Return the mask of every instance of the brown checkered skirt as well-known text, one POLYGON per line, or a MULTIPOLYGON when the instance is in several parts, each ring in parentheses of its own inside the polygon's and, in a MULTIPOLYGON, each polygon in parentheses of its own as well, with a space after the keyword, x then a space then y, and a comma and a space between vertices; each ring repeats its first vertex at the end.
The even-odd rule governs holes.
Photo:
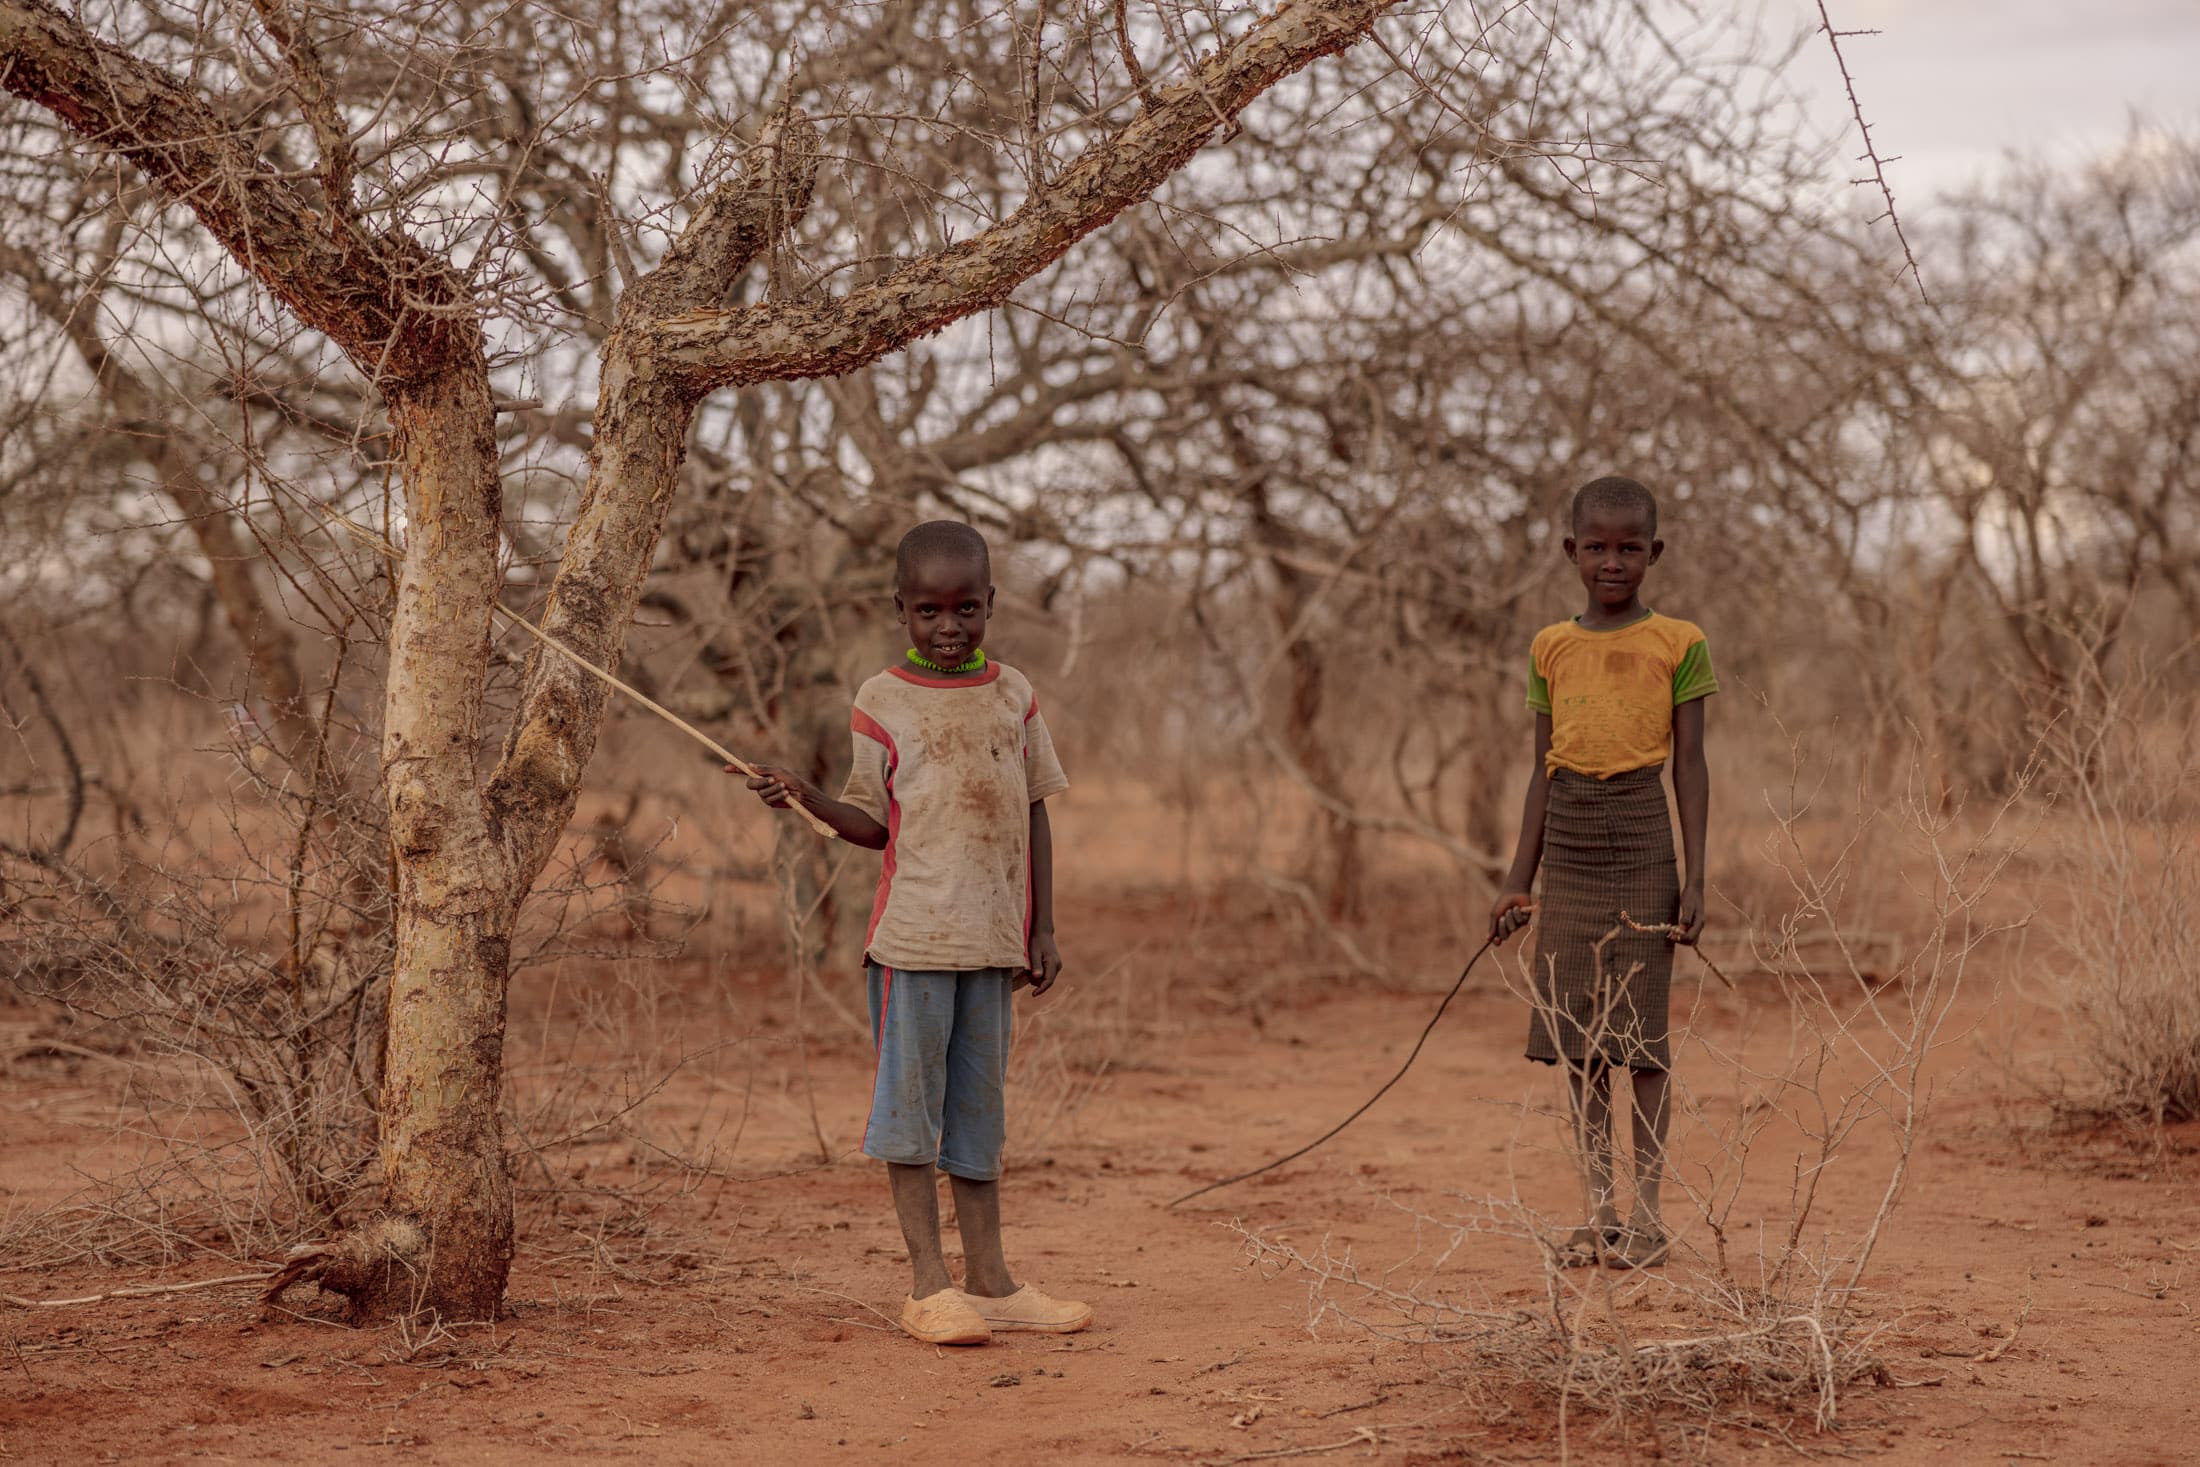
POLYGON ((1669 984, 1675 954, 1666 935, 1638 933, 1622 925, 1621 912, 1644 925, 1671 923, 1677 916, 1680 890, 1669 813, 1659 765, 1600 780, 1562 769, 1551 776, 1542 859, 1543 885, 1532 948, 1534 1006, 1526 1051, 1531 1060, 1583 1062, 1593 1053, 1608 1063, 1642 1069, 1669 1068, 1669 984))

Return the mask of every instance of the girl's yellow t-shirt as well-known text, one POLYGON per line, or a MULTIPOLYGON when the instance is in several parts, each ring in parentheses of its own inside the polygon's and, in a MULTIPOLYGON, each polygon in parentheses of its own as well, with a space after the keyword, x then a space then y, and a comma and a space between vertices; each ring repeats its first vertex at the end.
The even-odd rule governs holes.
POLYGON ((1564 768, 1599 780, 1664 762, 1671 753, 1673 708, 1719 691, 1703 632, 1695 624, 1652 612, 1618 629, 1590 630, 1571 620, 1546 627, 1532 642, 1528 707, 1553 719, 1546 775, 1564 768))

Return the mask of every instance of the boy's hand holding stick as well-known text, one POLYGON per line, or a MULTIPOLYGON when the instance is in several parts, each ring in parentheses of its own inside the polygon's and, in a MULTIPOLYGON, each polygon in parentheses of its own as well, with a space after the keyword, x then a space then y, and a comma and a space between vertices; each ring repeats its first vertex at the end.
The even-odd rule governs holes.
POLYGON ((725 772, 745 775, 748 787, 773 808, 794 810, 816 831, 828 839, 836 838, 838 832, 812 809, 809 799, 823 799, 821 792, 792 772, 770 766, 753 766, 722 749, 716 750, 726 759, 725 772))

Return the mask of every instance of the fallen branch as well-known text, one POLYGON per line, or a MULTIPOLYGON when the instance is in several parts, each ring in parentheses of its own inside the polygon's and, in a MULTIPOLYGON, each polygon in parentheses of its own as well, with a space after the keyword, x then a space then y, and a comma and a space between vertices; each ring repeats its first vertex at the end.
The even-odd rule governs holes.
POLYGON ((38 1300, 0 1293, 0 1305, 24 1309, 62 1308, 115 1300, 176 1294, 227 1285, 246 1283, 263 1284, 275 1275, 270 1271, 176 1284, 134 1286, 97 1294, 75 1298, 38 1300))
POLYGON ((1360 1428, 1349 1438, 1336 1442, 1301 1447, 1272 1449, 1234 1456, 1223 1460, 1229 1464, 1256 1462, 1326 1454, 1346 1450, 1356 1446, 1376 1447, 1382 1444, 1383 1439, 1375 1428, 1360 1428))

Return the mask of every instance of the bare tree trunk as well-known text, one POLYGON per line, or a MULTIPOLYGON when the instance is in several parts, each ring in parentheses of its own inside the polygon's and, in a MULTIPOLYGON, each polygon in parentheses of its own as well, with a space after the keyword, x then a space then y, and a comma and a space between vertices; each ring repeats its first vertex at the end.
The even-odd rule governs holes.
MULTIPOLYGON (((1308 575, 1283 560, 1279 553, 1294 549, 1288 529, 1270 512, 1265 492, 1256 489, 1254 515, 1256 541, 1271 554, 1271 566, 1280 584, 1270 603, 1271 619, 1279 636, 1289 639, 1284 654, 1289 683, 1280 728, 1286 750, 1313 787, 1333 794, 1343 787, 1321 720, 1326 698, 1326 671, 1320 651, 1302 624, 1315 592, 1308 575)), ((1365 903, 1360 826, 1347 812, 1322 806, 1312 813, 1307 872, 1322 900, 1324 914, 1331 922, 1352 922, 1364 915, 1365 903)))
POLYGON ((398 857, 398 919, 383 1091, 381 1150, 389 1210, 424 1227, 428 1251, 374 1275, 354 1300, 359 1313, 376 1318, 424 1307, 460 1320, 496 1317, 512 1254, 513 1216, 501 1134, 502 1054, 511 931, 518 903, 511 863, 491 826, 475 769, 496 571, 500 503, 487 372, 477 355, 443 376, 392 391, 390 408, 413 534, 399 584, 390 635, 384 754, 393 847, 398 857))
MULTIPOLYGON (((603 714, 603 688, 560 658, 536 653, 502 760, 485 786, 478 770, 501 494, 481 319, 469 277, 400 228, 378 228, 362 216, 351 187, 357 163, 310 38, 271 7, 261 14, 296 78, 295 92, 321 152, 315 188, 259 154, 256 139, 173 74, 88 32, 76 18, 40 0, 0 0, 0 84, 143 172, 300 319, 335 342, 388 402, 410 531, 391 634, 383 750, 400 907, 382 1103, 388 1217, 323 1258, 285 1271, 281 1283, 314 1278, 351 1295, 361 1318, 428 1310, 456 1319, 491 1319, 500 1307, 513 1246, 512 1201, 499 1124, 509 946, 517 909, 570 817, 603 714)), ((993 308, 1122 210, 1146 198, 1277 81, 1358 41, 1396 0, 1293 0, 1212 51, 998 223, 844 294, 724 308, 731 286, 808 208, 816 167, 815 128, 788 108, 773 122, 741 175, 703 198, 659 266, 628 289, 606 342, 589 479, 543 618, 546 631, 598 665, 615 665, 678 480, 688 426, 702 397, 720 388, 851 372, 967 315, 993 308)))

